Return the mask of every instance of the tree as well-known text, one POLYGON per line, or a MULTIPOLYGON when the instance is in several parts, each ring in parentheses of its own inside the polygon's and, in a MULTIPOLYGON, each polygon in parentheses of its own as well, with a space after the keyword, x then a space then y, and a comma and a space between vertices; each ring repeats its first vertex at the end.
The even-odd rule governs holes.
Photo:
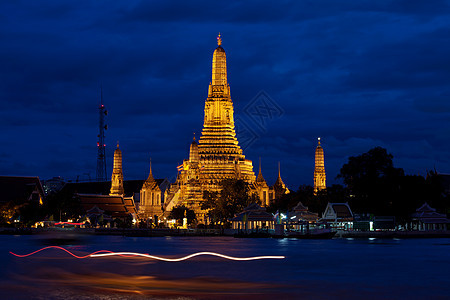
POLYGON ((183 218, 187 217, 187 222, 188 224, 192 224, 195 219, 196 221, 196 216, 194 211, 190 209, 183 205, 176 205, 172 210, 169 215, 170 220, 171 219, 176 219, 180 225, 183 222, 183 218))
POLYGON ((355 157, 350 157, 348 163, 344 164, 339 173, 338 178, 342 178, 348 189, 350 194, 349 202, 353 210, 357 212, 368 212, 380 215, 394 213, 393 204, 399 193, 401 180, 404 176, 404 171, 400 168, 394 168, 393 163, 393 156, 387 153, 386 149, 379 147, 375 147, 367 152, 355 157))
POLYGON ((67 189, 63 189, 55 193, 51 194, 47 196, 46 201, 44 205, 44 209, 47 215, 54 215, 55 219, 59 220, 60 216, 65 220, 70 219, 76 219, 80 216, 85 214, 86 212, 82 207, 80 202, 78 198, 74 197, 73 191, 67 189))
POLYGON ((221 192, 205 191, 203 197, 204 201, 202 203, 201 208, 208 211, 209 214, 212 219, 213 223, 228 223, 228 220, 252 203, 258 203, 260 202, 258 198, 255 194, 251 194, 248 183, 242 180, 230 179, 225 179, 220 184, 221 192))
POLYGON ((12 220, 15 216, 19 215, 19 212, 20 206, 17 205, 12 201, 11 201, 1 204, 0 205, 0 223, 3 227, 7 224, 11 224, 12 220))

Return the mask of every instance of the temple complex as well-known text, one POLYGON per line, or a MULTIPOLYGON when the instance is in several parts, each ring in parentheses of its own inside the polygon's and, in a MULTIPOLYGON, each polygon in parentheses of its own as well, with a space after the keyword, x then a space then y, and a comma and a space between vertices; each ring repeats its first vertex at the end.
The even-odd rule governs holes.
POLYGON ((324 154, 322 146, 321 148, 320 136, 318 139, 318 144, 316 148, 315 155, 315 159, 314 180, 314 193, 318 193, 317 192, 326 188, 326 177, 324 161, 324 154))
POLYGON ((236 137, 234 118, 234 109, 227 77, 226 53, 222 46, 222 40, 220 34, 217 39, 218 46, 213 53, 212 66, 212 77, 208 90, 208 96, 205 102, 203 130, 197 144, 195 136, 190 146, 189 159, 185 159, 182 165, 178 166, 178 174, 177 179, 166 192, 165 197, 164 210, 168 212, 178 205, 184 205, 195 212, 199 222, 206 222, 205 211, 200 208, 203 200, 203 191, 220 191, 220 182, 226 179, 240 179, 248 183, 252 192, 257 194, 263 206, 268 206, 275 198, 288 190, 281 179, 280 174, 274 187, 269 187, 262 176, 260 167, 257 179, 253 170, 252 161, 246 159, 236 137))

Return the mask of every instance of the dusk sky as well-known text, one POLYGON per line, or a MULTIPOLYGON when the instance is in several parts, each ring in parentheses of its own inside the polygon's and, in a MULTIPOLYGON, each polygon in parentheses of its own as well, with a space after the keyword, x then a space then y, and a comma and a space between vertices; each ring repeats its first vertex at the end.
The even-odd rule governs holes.
POLYGON ((246 1, 242 3, 202 1, 1 1, 0 6, 0 175, 38 176, 42 179, 60 176, 67 180, 96 178, 99 91, 102 84, 104 103, 108 110, 106 138, 108 180, 111 176, 113 151, 118 140, 123 153, 123 169, 125 180, 147 178, 151 156, 154 177, 175 180, 176 168, 188 155, 194 131, 199 138, 203 123, 204 105, 211 76, 212 53, 217 46, 216 37, 220 31, 227 56, 228 76, 238 129, 238 138, 247 158, 253 161, 255 173, 261 156, 263 175, 271 186, 277 177, 277 162, 281 161, 281 175, 290 189, 297 189, 300 184, 313 184, 314 154, 318 136, 322 138, 328 184, 341 182, 335 178, 348 157, 358 155, 380 145, 394 155, 394 164, 409 174, 426 174, 427 169, 450 174, 450 1, 319 1, 246 1), (272 106, 271 114, 261 118, 252 113, 262 97, 272 106))

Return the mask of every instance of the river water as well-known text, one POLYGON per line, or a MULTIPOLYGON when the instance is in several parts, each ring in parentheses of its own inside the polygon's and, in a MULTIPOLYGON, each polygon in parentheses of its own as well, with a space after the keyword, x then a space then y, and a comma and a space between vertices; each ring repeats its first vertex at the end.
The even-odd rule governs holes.
POLYGON ((27 257, 19 258, 8 253, 26 254, 47 246, 49 241, 38 236, 0 236, 0 299, 240 299, 450 299, 450 239, 343 239, 321 240, 273 239, 238 239, 230 237, 162 237, 140 238, 113 236, 99 236, 79 237, 63 247, 80 256, 100 250, 135 252, 173 258, 204 251, 215 252, 235 257, 244 257, 268 255, 286 256, 282 259, 245 261, 232 261, 212 256, 200 256, 181 262, 167 262, 135 257, 109 257, 77 259, 58 249, 48 249, 27 257))

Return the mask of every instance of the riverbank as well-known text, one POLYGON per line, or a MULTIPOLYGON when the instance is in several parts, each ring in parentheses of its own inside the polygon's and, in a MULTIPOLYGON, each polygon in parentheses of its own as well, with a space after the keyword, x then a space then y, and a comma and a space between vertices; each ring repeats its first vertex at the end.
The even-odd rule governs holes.
POLYGON ((45 234, 72 235, 76 234, 85 235, 106 235, 117 236, 150 237, 177 236, 217 236, 226 235, 222 230, 218 229, 173 229, 163 228, 149 229, 127 228, 0 228, 0 234, 7 235, 34 235, 45 234))
MULTIPOLYGON (((56 234, 61 236, 78 234, 81 235, 95 235, 141 237, 187 236, 233 236, 239 233, 235 230, 231 229, 220 230, 222 229, 172 229, 164 228, 148 229, 126 228, 0 228, 0 235, 27 235, 56 234)), ((450 238, 450 230, 440 231, 350 231, 338 230, 333 238, 450 238)), ((238 237, 249 237, 268 238, 275 237, 280 238, 280 236, 275 236, 267 231, 262 231, 257 234, 249 234, 238 237)), ((290 236, 285 236, 285 238, 290 238, 290 236)))
POLYGON ((337 238, 398 238, 402 239, 407 238, 450 238, 450 230, 422 231, 348 231, 338 230, 335 236, 337 238))

